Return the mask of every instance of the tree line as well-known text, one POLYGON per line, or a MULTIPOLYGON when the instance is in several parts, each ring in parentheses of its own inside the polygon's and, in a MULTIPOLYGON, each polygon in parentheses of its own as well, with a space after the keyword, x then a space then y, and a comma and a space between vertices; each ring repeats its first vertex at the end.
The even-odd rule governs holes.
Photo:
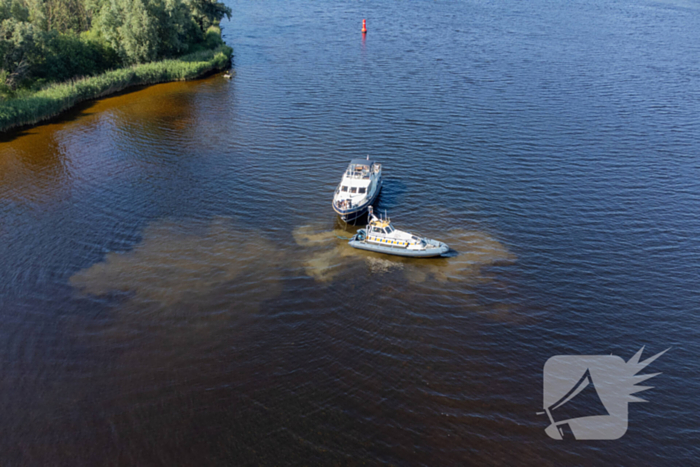
POLYGON ((213 48, 221 43, 218 25, 225 15, 230 18, 231 10, 216 0, 0 0, 0 94, 8 94, 20 88, 37 88, 49 82, 63 81, 73 78, 98 74, 110 69, 172 57, 204 48, 213 48))

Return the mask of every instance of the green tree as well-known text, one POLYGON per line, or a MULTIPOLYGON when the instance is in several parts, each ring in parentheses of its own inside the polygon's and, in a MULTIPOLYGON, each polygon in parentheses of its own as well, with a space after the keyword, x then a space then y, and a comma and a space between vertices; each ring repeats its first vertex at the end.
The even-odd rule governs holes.
POLYGON ((90 11, 86 8, 84 0, 45 0, 44 5, 44 15, 47 25, 47 30, 55 30, 59 32, 64 33, 71 31, 76 32, 81 32, 86 31, 90 28, 91 18, 90 11))
POLYGON ((48 24, 46 18, 46 13, 45 4, 43 0, 25 0, 27 7, 29 11, 29 21, 37 28, 43 31, 48 31, 49 29, 48 24))
POLYGON ((157 23, 159 41, 159 49, 158 53, 159 57, 164 57, 178 55, 188 50, 189 46, 199 40, 200 34, 197 26, 192 17, 189 7, 180 0, 151 0, 149 8, 157 23))
POLYGON ((42 38, 39 31, 30 23, 21 21, 11 18, 3 21, 0 26, 0 54, 2 54, 2 69, 5 73, 7 85, 14 90, 24 81, 31 76, 32 67, 40 62, 42 57, 40 52, 42 38))
POLYGON ((18 21, 23 22, 27 22, 29 19, 29 10, 22 0, 12 0, 10 6, 10 10, 12 17, 18 21))
POLYGON ((203 35, 212 26, 217 26, 224 17, 230 18, 232 12, 230 8, 221 3, 216 0, 186 0, 191 9, 193 19, 198 25, 203 35))
POLYGON ((136 64, 179 55, 196 47, 215 48, 222 43, 218 26, 222 18, 231 16, 231 10, 216 0, 0 0, 0 84, 5 89, 10 89, 94 74, 119 66, 136 64))
POLYGON ((158 56, 159 45, 158 28, 157 22, 153 16, 148 10, 142 0, 126 0, 129 4, 125 10, 125 17, 124 22, 119 29, 121 40, 119 52, 123 61, 129 64, 133 64, 147 62, 155 60, 158 56))
POLYGON ((56 31, 52 31, 47 34, 43 49, 45 60, 37 74, 38 77, 48 81, 64 81, 72 78, 98 74, 119 66, 120 60, 116 52, 105 43, 91 38, 88 34, 79 35, 72 32, 61 34, 56 31))
POLYGON ((120 3, 116 0, 107 0, 95 9, 100 12, 96 15, 94 10, 92 15, 95 15, 92 32, 102 39, 116 51, 119 51, 121 39, 119 30, 123 23, 123 13, 120 3))

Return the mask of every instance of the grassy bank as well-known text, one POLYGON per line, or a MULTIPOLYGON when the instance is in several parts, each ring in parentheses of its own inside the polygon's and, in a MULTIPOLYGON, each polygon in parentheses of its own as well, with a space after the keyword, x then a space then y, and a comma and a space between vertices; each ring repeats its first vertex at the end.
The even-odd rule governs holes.
POLYGON ((14 127, 34 124, 53 117, 81 102, 106 96, 123 90, 132 86, 146 85, 170 81, 179 81, 197 78, 212 71, 221 70, 228 66, 233 50, 224 44, 215 49, 203 51, 172 59, 138 65, 132 67, 113 70, 100 75, 51 85, 33 94, 0 102, 0 132, 14 127))

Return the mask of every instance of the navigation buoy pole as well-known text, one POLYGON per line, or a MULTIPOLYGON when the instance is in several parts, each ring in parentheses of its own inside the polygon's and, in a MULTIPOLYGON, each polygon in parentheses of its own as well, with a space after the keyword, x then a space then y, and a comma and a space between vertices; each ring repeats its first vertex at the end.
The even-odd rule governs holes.
POLYGON ((366 23, 366 19, 363 19, 362 26, 362 33, 365 34, 367 33, 366 23))

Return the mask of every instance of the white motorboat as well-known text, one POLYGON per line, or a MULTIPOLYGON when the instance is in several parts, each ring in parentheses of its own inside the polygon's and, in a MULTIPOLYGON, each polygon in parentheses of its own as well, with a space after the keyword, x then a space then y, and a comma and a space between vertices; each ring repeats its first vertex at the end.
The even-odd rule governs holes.
POLYGON ((374 216, 371 207, 369 211, 370 220, 365 230, 361 229, 349 240, 349 245, 355 248, 388 254, 410 257, 430 257, 443 256, 450 250, 449 246, 442 242, 417 236, 394 228, 388 217, 381 219, 374 216))
POLYGON ((335 192, 332 205, 335 212, 346 222, 355 220, 365 215, 372 204, 376 199, 382 187, 381 164, 369 160, 369 155, 366 160, 360 159, 352 160, 346 170, 335 192))

